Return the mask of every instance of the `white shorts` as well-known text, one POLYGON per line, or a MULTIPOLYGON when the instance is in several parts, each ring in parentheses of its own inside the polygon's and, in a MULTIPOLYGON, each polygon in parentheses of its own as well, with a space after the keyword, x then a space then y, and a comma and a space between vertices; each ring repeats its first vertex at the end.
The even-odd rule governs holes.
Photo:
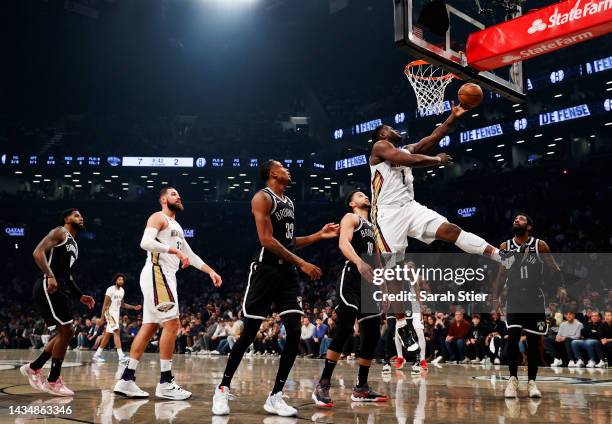
POLYGON ((106 320, 106 327, 105 332, 110 333, 114 333, 114 331, 118 330, 120 321, 119 318, 119 314, 113 314, 108 311, 107 310, 104 316, 106 320))
POLYGON ((414 200, 402 205, 380 205, 374 210, 372 218, 379 248, 382 253, 395 253, 403 255, 408 244, 408 237, 417 239, 425 243, 429 244, 435 240, 435 235, 438 229, 447 219, 438 213, 424 206, 414 200))
POLYGON ((143 324, 150 323, 160 324, 166 321, 179 318, 179 309, 177 291, 176 274, 162 271, 161 266, 148 263, 142 269, 140 277, 140 285, 143 296, 143 324))

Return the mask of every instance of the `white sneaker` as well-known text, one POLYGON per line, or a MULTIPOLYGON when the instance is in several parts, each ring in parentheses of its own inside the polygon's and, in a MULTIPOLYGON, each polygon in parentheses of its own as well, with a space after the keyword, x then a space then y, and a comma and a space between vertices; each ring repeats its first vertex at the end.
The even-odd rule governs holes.
POLYGON ((150 394, 140 389, 133 380, 127 380, 119 379, 113 389, 114 393, 130 398, 148 398, 150 394))
POLYGON ((559 358, 555 358, 551 365, 551 367, 558 367, 562 366, 563 363, 561 359, 559 358))
POLYGON ((576 363, 572 360, 570 360, 568 364, 568 368, 573 368, 577 367, 576 363))
POLYGON ((156 397, 161 398, 175 400, 185 400, 191 397, 192 393, 188 391, 183 389, 172 378, 172 382, 160 383, 157 384, 155 393, 156 397))
POLYGON ((264 409, 269 413, 274 414, 285 417, 296 416, 298 410, 290 406, 284 401, 283 396, 281 391, 273 395, 269 395, 264 405, 264 409))
POLYGON ((538 389, 534 380, 529 380, 528 383, 528 394, 530 398, 541 398, 542 396, 540 390, 538 389))
POLYGON ((94 355, 92 358, 93 362, 101 364, 101 363, 105 363, 106 361, 102 356, 98 355, 94 355))
POLYGON ((584 361, 583 363, 582 359, 578 359, 580 360, 576 361, 576 367, 581 368, 585 366, 584 361))
POLYGON ((227 415, 230 413, 229 400, 233 400, 235 398, 230 392, 229 387, 223 386, 221 387, 216 387, 213 398, 213 402, 212 411, 213 415, 227 415))
POLYGON ((382 374, 391 374, 391 368, 390 364, 384 364, 382 370, 382 374))
POLYGON ((504 397, 507 398, 514 398, 518 397, 518 391, 519 387, 518 380, 516 377, 512 376, 509 380, 504 393, 504 397))
POLYGON ((495 358, 494 360, 494 364, 496 365, 500 365, 501 363, 500 359, 499 358, 495 358))
POLYGON ((586 368, 594 368, 596 364, 595 361, 591 360, 590 359, 586 365, 586 368))
POLYGON ((412 367, 411 369, 412 373, 420 374, 421 370, 421 366, 419 362, 415 362, 412 367))
POLYGON ((606 365, 604 361, 602 360, 601 360, 594 366, 597 368, 605 368, 606 365))
POLYGON ((476 358, 470 361, 473 364, 477 364, 481 363, 481 362, 480 358, 476 357, 476 358))
POLYGON ((430 362, 435 365, 441 362, 443 358, 443 356, 439 355, 441 356, 438 356, 433 360, 430 362))
POLYGON ((124 354, 125 355, 118 355, 118 361, 121 362, 125 362, 128 357, 124 354))
POLYGON ((219 351, 215 350, 214 350, 210 352, 210 354, 215 355, 219 355, 220 353, 219 351))

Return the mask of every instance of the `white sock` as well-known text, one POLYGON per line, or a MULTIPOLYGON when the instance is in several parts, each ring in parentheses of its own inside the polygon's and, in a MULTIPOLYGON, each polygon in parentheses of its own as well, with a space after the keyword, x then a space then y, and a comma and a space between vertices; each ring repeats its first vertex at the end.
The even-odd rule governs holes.
POLYGON ((123 353, 122 348, 117 348, 117 353, 119 357, 125 356, 124 355, 124 351, 123 353))
POLYGON ((127 368, 129 369, 136 370, 139 363, 139 360, 133 359, 134 358, 129 358, 129 360, 127 368))
POLYGON ((96 351, 95 356, 101 356, 103 352, 103 349, 99 347, 96 351))
POLYGON ((161 372, 170 371, 171 371, 172 361, 171 359, 169 360, 160 359, 160 364, 161 372))
POLYGON ((426 356, 426 342, 424 333, 423 329, 418 328, 414 328, 418 338, 418 342, 420 349, 419 355, 420 359, 420 360, 424 360, 426 356))

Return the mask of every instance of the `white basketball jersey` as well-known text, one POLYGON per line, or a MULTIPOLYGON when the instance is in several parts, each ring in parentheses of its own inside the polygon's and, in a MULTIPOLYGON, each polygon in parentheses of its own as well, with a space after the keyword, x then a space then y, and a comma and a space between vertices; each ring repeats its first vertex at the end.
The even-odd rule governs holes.
POLYGON ((373 207, 403 204, 408 202, 414 200, 414 196, 413 181, 414 179, 411 168, 406 166, 394 165, 386 161, 374 165, 370 165, 371 173, 372 203, 373 207))
POLYGON ((106 291, 105 295, 111 299, 111 303, 109 307, 109 313, 114 316, 118 316, 120 312, 121 305, 123 302, 125 292, 123 288, 118 288, 114 285, 109 287, 106 291))
MULTIPOLYGON (((183 229, 177 221, 164 214, 162 214, 166 219, 169 225, 163 230, 158 232, 156 239, 161 243, 178 249, 183 251, 184 243, 184 236, 183 229)), ((147 260, 150 264, 161 267, 162 272, 176 273, 180 267, 180 260, 176 255, 167 253, 158 253, 148 252, 147 256, 147 260)))

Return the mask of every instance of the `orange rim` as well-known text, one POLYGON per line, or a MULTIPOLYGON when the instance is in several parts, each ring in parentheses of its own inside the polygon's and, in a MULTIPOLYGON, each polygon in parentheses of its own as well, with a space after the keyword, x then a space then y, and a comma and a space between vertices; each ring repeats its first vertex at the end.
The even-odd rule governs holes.
POLYGON ((455 78, 457 77, 453 73, 449 73, 441 76, 434 76, 428 77, 417 75, 411 72, 411 68, 419 66, 428 65, 432 65, 424 60, 416 60, 411 62, 405 66, 404 71, 405 75, 413 78, 419 80, 427 81, 438 80, 446 80, 455 78))

